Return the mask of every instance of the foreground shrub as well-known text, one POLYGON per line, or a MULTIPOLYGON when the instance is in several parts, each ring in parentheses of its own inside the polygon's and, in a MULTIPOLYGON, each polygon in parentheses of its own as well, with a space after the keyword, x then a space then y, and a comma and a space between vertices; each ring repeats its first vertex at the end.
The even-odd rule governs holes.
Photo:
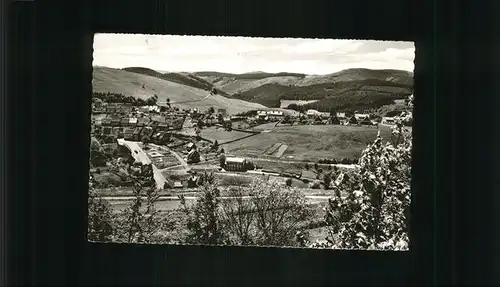
MULTIPOLYGON (((127 173, 128 179, 132 181, 133 193, 133 199, 130 205, 123 210, 116 216, 115 221, 116 230, 115 235, 115 240, 119 242, 136 243, 153 243, 157 242, 156 238, 164 223, 159 217, 155 206, 159 197, 159 193, 155 186, 152 174, 152 170, 150 166, 142 166, 140 173, 133 174, 127 173)), ((120 170, 123 172, 128 166, 113 165, 110 169, 115 173, 120 170)))
POLYGON ((275 182, 256 181, 251 190, 258 190, 257 195, 252 200, 256 214, 255 222, 256 236, 256 245, 267 246, 292 246, 296 244, 296 234, 300 229, 299 225, 311 216, 310 211, 307 207, 306 200, 303 194, 298 189, 283 187, 275 182))
POLYGON ((203 188, 202 194, 193 205, 189 206, 182 195, 181 199, 182 209, 188 218, 186 227, 189 231, 185 243, 219 245, 223 244, 236 245, 283 246, 292 246, 297 245, 296 234, 300 229, 300 224, 310 216, 310 212, 307 207, 304 196, 296 189, 281 186, 276 182, 260 180, 253 181, 250 187, 246 188, 241 186, 228 189, 228 197, 222 201, 219 197, 220 193, 216 186, 215 178, 211 178, 203 188), (254 196, 250 198, 244 197, 251 190, 254 196))
POLYGON ((89 185, 88 212, 88 230, 87 237, 89 241, 95 241, 99 242, 112 240, 115 229, 113 223, 113 219, 110 204, 105 200, 100 197, 94 190, 92 182, 90 182, 89 185))
POLYGON ((350 175, 340 173, 333 185, 334 195, 326 209, 326 221, 330 227, 329 234, 325 241, 313 243, 310 247, 328 247, 344 249, 368 249, 407 250, 409 238, 408 232, 410 197, 412 136, 405 130, 403 125, 404 121, 404 116, 398 119, 393 129, 391 142, 384 145, 379 134, 376 140, 363 151, 359 161, 360 169, 350 175), (341 192, 347 192, 348 196, 344 199, 341 198, 341 192))
POLYGON ((181 200, 181 209, 187 217, 187 225, 188 233, 185 239, 186 243, 195 244, 201 244, 216 245, 225 244, 228 242, 226 234, 223 228, 222 219, 219 212, 220 202, 220 192, 216 185, 214 174, 206 174, 205 177, 206 178, 201 189, 202 195, 198 197, 194 205, 189 207, 183 195, 179 196, 181 200))

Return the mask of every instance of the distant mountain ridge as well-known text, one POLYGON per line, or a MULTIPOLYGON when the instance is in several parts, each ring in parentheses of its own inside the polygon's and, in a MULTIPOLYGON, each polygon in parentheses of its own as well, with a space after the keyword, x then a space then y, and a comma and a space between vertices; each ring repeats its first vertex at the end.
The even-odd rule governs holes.
POLYGON ((403 99, 413 93, 413 72, 386 69, 382 70, 374 70, 359 68, 353 68, 330 74, 309 76, 304 74, 283 73, 277 74, 266 73, 258 74, 252 78, 245 75, 211 72, 199 72, 194 74, 210 82, 219 89, 228 93, 234 98, 255 102, 271 107, 279 107, 281 100, 315 100, 317 102, 305 105, 306 108, 312 108, 324 111, 360 109, 373 109, 390 104, 396 99, 403 99))
POLYGON ((280 107, 280 100, 291 100, 312 101, 303 107, 311 108, 323 111, 337 111, 359 109, 376 109, 386 105, 390 105, 394 100, 407 98, 413 91, 413 72, 386 69, 382 70, 373 70, 361 68, 355 68, 325 75, 309 75, 297 73, 269 73, 260 71, 238 74, 211 71, 167 73, 161 73, 151 69, 140 67, 129 67, 121 70, 138 74, 146 75, 171 82, 206 91, 216 90, 218 95, 231 99, 236 99, 254 103, 273 108, 280 107))

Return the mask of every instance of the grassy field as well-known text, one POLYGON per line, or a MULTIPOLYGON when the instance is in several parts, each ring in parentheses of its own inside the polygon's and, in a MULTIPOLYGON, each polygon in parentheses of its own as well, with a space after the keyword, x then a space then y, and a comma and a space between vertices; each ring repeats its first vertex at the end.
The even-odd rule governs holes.
POLYGON ((201 130, 201 137, 214 141, 217 140, 219 144, 244 137, 250 135, 250 133, 248 133, 237 131, 227 131, 221 128, 214 127, 210 127, 201 130))
MULTIPOLYGON (((377 133, 377 129, 372 127, 346 126, 334 125, 309 125, 305 126, 299 126, 277 127, 268 132, 264 132, 255 136, 232 143, 223 146, 227 153, 244 156, 257 156, 261 155, 270 147, 279 142, 288 146, 282 158, 290 158, 291 155, 294 160, 307 160, 314 161, 324 158, 334 158, 338 159, 347 158, 358 158, 367 145, 375 140, 377 133)), ((381 136, 385 139, 390 139, 390 127, 381 127, 381 136)), ((269 124, 266 128, 272 128, 269 124)))

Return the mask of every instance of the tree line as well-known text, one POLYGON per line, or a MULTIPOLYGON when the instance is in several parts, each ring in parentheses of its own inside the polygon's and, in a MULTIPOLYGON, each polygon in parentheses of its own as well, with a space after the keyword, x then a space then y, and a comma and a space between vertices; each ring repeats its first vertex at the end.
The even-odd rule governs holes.
POLYGON ((105 92, 93 92, 92 97, 108 103, 126 103, 131 104, 135 106, 139 106, 156 105, 158 100, 158 96, 154 95, 145 99, 137 98, 119 93, 105 92))

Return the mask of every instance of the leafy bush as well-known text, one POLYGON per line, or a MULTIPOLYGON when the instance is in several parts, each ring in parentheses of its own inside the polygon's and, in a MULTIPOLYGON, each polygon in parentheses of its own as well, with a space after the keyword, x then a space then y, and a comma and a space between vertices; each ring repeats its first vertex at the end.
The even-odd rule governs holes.
POLYGON ((284 246, 293 246, 297 244, 295 235, 300 229, 300 224, 310 216, 310 212, 307 208, 305 198, 299 191, 292 188, 284 188, 273 182, 259 180, 253 181, 249 188, 237 187, 228 189, 228 198, 224 200, 219 199, 220 193, 216 186, 215 178, 210 174, 211 179, 203 187, 202 194, 192 206, 188 206, 183 196, 180 196, 182 209, 188 218, 187 224, 188 234, 186 238, 186 243, 197 244, 205 244, 218 245, 222 244, 239 245, 284 246), (250 200, 243 197, 247 190, 252 191, 254 196, 250 200))
POLYGON ((321 184, 319 180, 315 180, 310 184, 310 188, 315 189, 319 189, 321 186, 321 184))
POLYGON ((364 150, 359 161, 360 169, 349 176, 343 173, 339 175, 333 185, 335 195, 329 202, 326 212, 326 221, 330 227, 329 234, 325 241, 313 243, 310 247, 328 247, 344 249, 361 249, 408 250, 408 232, 410 197, 412 136, 403 127, 404 117, 397 119, 392 135, 392 142, 383 144, 379 134, 375 141, 364 150), (341 197, 341 191, 347 191, 348 195, 344 201, 341 197))
POLYGON ((241 176, 224 176, 220 181, 220 186, 248 186, 251 184, 252 180, 247 177, 241 176))
MULTIPOLYGON (((155 205, 159 198, 159 194, 154 183, 151 165, 142 165, 140 173, 134 174, 126 173, 128 178, 132 183, 134 197, 130 205, 125 208, 115 219, 116 232, 115 233, 115 240, 119 242, 136 243, 150 243, 157 242, 158 232, 165 223, 159 220, 157 211, 155 205)), ((110 168, 113 173, 123 172, 127 167, 116 164, 110 168)))
POLYGON ((112 240, 115 229, 113 222, 113 218, 111 212, 111 208, 108 202, 100 197, 95 191, 93 187, 93 184, 90 180, 89 185, 88 212, 88 231, 87 236, 88 240, 93 241, 107 241, 112 240))
POLYGON ((220 192, 215 183, 215 177, 211 174, 206 174, 206 179, 201 190, 202 194, 196 201, 192 207, 189 207, 183 195, 180 195, 181 205, 182 210, 187 217, 187 224, 188 234, 186 235, 185 242, 193 244, 202 244, 217 245, 224 244, 228 242, 227 236, 223 228, 222 219, 219 212, 220 202, 220 192))
POLYGON ((310 212, 307 208, 305 196, 299 190, 292 188, 282 188, 275 182, 256 181, 254 186, 250 189, 258 191, 256 195, 252 200, 256 213, 255 229, 256 227, 256 244, 263 246, 292 246, 296 244, 296 232, 300 230, 299 224, 311 216, 310 212))

